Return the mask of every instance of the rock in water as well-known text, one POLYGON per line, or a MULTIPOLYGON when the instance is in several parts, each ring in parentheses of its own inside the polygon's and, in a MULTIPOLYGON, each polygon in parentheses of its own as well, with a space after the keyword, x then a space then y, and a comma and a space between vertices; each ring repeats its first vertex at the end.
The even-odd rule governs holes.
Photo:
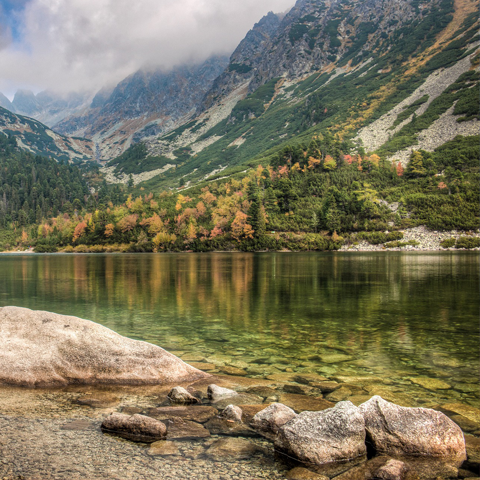
POLYGON ((199 399, 190 394, 185 388, 177 386, 172 389, 167 396, 167 397, 172 404, 192 404, 199 403, 199 399))
POLYGON ((101 426, 102 430, 107 433, 111 433, 130 440, 147 443, 151 443, 165 438, 167 431, 165 424, 159 421, 149 417, 137 414, 131 416, 119 413, 115 413, 105 418, 101 426))
POLYGON ((0 337, 2 341, 0 352, 0 384, 7 384, 33 387, 48 386, 58 386, 70 384, 163 384, 200 379, 210 376, 188 365, 178 358, 159 347, 145 342, 133 340, 122 336, 105 327, 90 321, 74 317, 16 307, 2 307, 0 311, 0 337))
POLYGON ((304 462, 320 465, 333 462, 351 460, 366 454, 365 437, 365 424, 360 410, 347 400, 337 404, 332 408, 318 412, 303 412, 298 415, 278 429, 278 434, 275 439, 275 448, 304 462))
POLYGON ((279 403, 273 403, 255 415, 252 420, 251 425, 256 431, 270 440, 274 440, 279 428, 296 416, 296 413, 291 408, 279 403))
POLYGON ((367 435, 377 452, 392 455, 415 455, 451 458, 460 461, 467 459, 464 436, 460 428, 452 421, 442 413, 428 408, 418 408, 402 407, 386 401, 379 396, 374 396, 368 401, 360 405, 359 409, 364 416, 367 435))

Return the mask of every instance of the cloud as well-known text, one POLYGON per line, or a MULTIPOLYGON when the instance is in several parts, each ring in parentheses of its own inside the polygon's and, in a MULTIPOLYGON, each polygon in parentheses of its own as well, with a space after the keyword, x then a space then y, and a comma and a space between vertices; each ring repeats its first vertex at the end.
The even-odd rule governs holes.
MULTIPOLYGON (((59 91, 69 91, 87 89, 97 89, 117 82, 145 65, 162 66, 167 69, 186 62, 201 61, 213 54, 230 54, 253 25, 270 10, 281 12, 292 6, 295 0, 96 0, 29 0, 22 6, 18 40, 0 50, 0 92, 24 87, 39 90, 48 88, 59 91)), ((8 4, 13 0, 0 0, 8 4)))

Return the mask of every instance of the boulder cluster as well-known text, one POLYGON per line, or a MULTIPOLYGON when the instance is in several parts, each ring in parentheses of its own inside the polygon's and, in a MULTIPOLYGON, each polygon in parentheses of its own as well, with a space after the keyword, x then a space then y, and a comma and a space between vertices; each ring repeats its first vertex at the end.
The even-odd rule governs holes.
MULTIPOLYGON (((280 403, 272 403, 257 409, 256 413, 250 412, 246 403, 248 395, 210 384, 207 391, 209 405, 195 405, 202 400, 182 387, 174 387, 167 396, 171 406, 155 409, 167 415, 161 420, 137 414, 114 413, 104 419, 102 428, 105 432, 116 434, 127 439, 153 444, 150 448, 152 455, 167 455, 175 446, 168 441, 184 438, 203 438, 212 434, 244 437, 260 435, 273 442, 275 450, 279 454, 308 466, 336 465, 348 462, 361 462, 367 458, 367 453, 377 459, 377 470, 384 472, 380 478, 403 478, 403 472, 408 470, 408 466, 402 461, 402 457, 443 460, 459 466, 466 458, 466 449, 464 436, 461 428, 441 412, 425 408, 402 407, 376 396, 357 407, 349 401, 340 401, 332 407, 319 411, 303 411, 299 413, 280 403), (203 416, 204 424, 189 421, 189 412, 194 412, 198 419, 203 416), (220 405, 224 406, 221 411, 215 410, 220 405), (388 476, 392 472, 397 472, 397 476, 388 476), (211 410, 218 412, 213 418, 211 410)), ((211 445, 206 454, 212 458, 226 460, 233 450, 246 456, 256 453, 259 449, 245 439, 222 438, 211 445)), ((303 467, 297 467, 294 473, 298 476, 303 467)))

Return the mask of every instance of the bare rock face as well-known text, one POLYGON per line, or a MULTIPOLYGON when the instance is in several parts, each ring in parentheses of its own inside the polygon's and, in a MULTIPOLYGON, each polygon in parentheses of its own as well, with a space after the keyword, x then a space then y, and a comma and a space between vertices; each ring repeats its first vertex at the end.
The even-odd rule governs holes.
POLYGON ((304 462, 320 465, 354 459, 366 454, 365 437, 365 425, 361 411, 350 402, 346 401, 337 403, 333 408, 318 412, 303 412, 279 428, 275 441, 275 448, 304 462))
POLYGON ((457 425, 442 413, 431 409, 403 407, 390 403, 378 396, 374 396, 368 401, 362 404, 359 408, 365 420, 365 426, 367 434, 377 453, 382 453, 392 455, 410 455, 444 457, 462 461, 466 459, 465 439, 461 430, 457 425))
POLYGON ((74 317, 16 307, 2 307, 0 311, 0 337, 2 341, 0 352, 0 384, 6 384, 32 387, 49 386, 58 386, 70 384, 128 384, 132 385, 153 384, 165 384, 186 381, 191 381, 210 376, 188 365, 178 358, 159 347, 145 342, 133 340, 122 336, 105 327, 90 321, 74 317))
POLYGON ((107 433, 111 433, 127 439, 139 442, 150 443, 155 442, 159 440, 164 439, 167 433, 167 429, 164 423, 149 417, 137 414, 131 416, 119 413, 113 413, 104 420, 101 426, 102 430, 107 433))
POLYGON ((274 440, 280 427, 294 418, 296 414, 291 408, 279 403, 274 403, 262 410, 254 416, 251 425, 256 431, 267 438, 274 440))

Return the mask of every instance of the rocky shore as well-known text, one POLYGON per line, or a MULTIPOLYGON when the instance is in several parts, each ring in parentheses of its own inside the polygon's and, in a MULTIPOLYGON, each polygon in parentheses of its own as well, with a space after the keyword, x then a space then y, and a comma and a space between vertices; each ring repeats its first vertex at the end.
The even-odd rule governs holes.
MULTIPOLYGON (((448 239, 458 239, 459 237, 468 236, 480 238, 480 234, 478 231, 473 233, 454 230, 445 232, 441 231, 432 231, 422 226, 402 230, 403 236, 402 243, 407 243, 413 241, 419 243, 416 245, 407 245, 400 247, 387 248, 384 244, 372 245, 366 241, 362 241, 352 244, 346 244, 341 247, 339 251, 343 252, 348 251, 369 252, 384 251, 382 252, 391 251, 457 251, 466 249, 458 249, 453 247, 449 248, 442 248, 441 242, 448 239)), ((480 251, 480 248, 473 248, 472 250, 480 251)))
MULTIPOLYGON (((366 393, 373 384, 388 395, 389 389, 381 386, 375 377, 328 378, 310 373, 277 380, 218 375, 173 389, 167 386, 112 386, 108 387, 72 386, 56 390, 36 390, 0 387, 0 480, 82 479, 97 480, 108 478, 113 480, 170 479, 223 480, 290 479, 345 480, 362 479, 425 480, 474 478, 480 467, 480 409, 459 403, 438 406, 434 409, 402 407, 366 393), (365 437, 375 445, 375 455, 366 457, 365 437), (333 453, 338 461, 327 462, 333 453), (344 439, 335 446, 332 440, 344 439)), ((393 393, 399 402, 403 398, 401 392, 393 393)))

